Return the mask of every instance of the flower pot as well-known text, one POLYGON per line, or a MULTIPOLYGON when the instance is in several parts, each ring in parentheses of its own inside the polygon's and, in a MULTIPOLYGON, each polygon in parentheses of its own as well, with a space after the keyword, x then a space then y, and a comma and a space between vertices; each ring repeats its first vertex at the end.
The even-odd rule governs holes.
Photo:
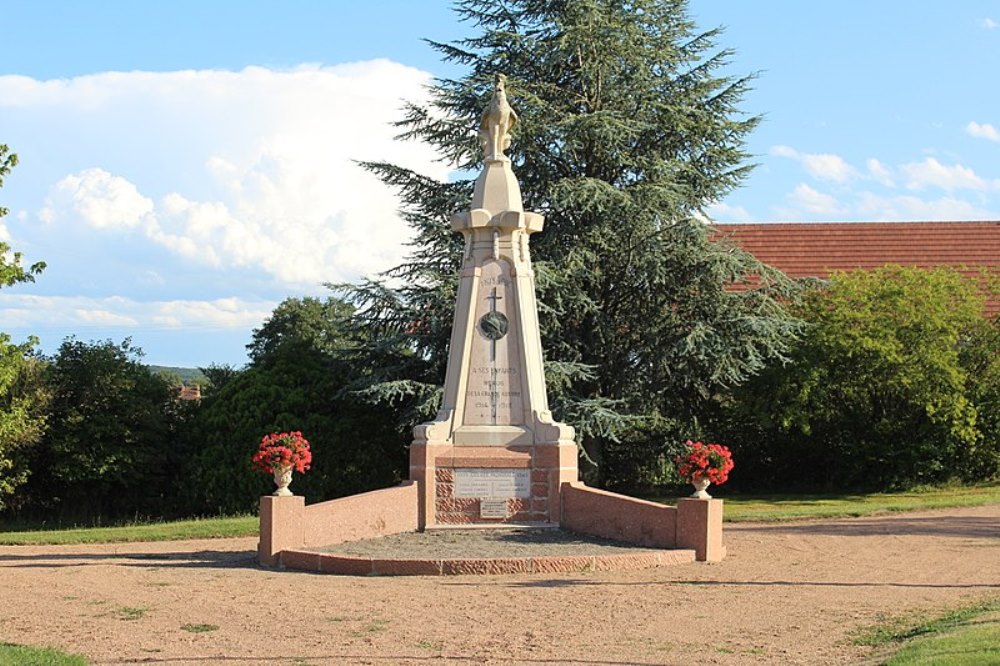
POLYGON ((695 488, 696 492, 691 495, 692 498, 705 499, 711 499, 711 496, 706 491, 711 482, 705 477, 699 475, 692 478, 691 483, 695 488))
POLYGON ((272 494, 275 496, 292 496, 293 494, 288 488, 292 479, 292 466, 288 465, 278 467, 273 470, 273 475, 277 490, 272 494))

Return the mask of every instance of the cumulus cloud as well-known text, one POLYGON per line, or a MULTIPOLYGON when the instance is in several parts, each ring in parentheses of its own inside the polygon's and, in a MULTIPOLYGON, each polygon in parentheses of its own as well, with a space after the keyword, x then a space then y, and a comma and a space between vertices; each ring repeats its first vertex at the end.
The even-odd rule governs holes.
POLYGON ((884 197, 868 192, 860 194, 855 210, 859 218, 875 221, 944 221, 989 220, 998 218, 998 212, 979 207, 969 202, 951 196, 928 200, 910 195, 884 197))
POLYGON ((63 214, 70 223, 78 219, 96 229, 132 228, 140 225, 144 219, 149 219, 153 211, 153 202, 140 194, 134 184, 125 179, 111 174, 99 168, 91 168, 76 174, 68 175, 53 186, 45 205, 43 219, 50 224, 57 222, 63 214))
POLYGON ((718 202, 707 207, 706 212, 712 221, 723 223, 743 223, 755 221, 753 217, 743 206, 734 206, 724 203, 718 202))
POLYGON ((1000 142, 1000 132, 992 125, 987 123, 981 124, 971 120, 966 127, 966 132, 970 135, 977 138, 982 138, 996 142, 1000 142))
POLYGON ((938 160, 932 157, 928 157, 923 161, 901 165, 900 170, 905 178, 907 189, 920 190, 929 187, 935 187, 950 191, 961 189, 982 190, 991 187, 989 183, 975 173, 973 169, 957 164, 949 166, 941 164, 938 160))
POLYGON ((105 309, 97 308, 78 308, 73 310, 73 316, 79 323, 86 326, 91 325, 111 327, 133 327, 139 324, 138 320, 132 317, 119 314, 105 309))
POLYGON ((269 316, 277 304, 271 301, 254 301, 232 298, 201 301, 191 300, 143 301, 114 296, 101 298, 74 296, 46 296, 0 293, 0 319, 8 326, 16 328, 30 328, 56 325, 81 328, 124 329, 127 335, 130 330, 160 330, 247 329, 258 326, 269 316))
POLYGON ((867 160, 866 164, 869 173, 871 177, 882 185, 891 188, 896 186, 890 169, 884 165, 877 159, 872 158, 867 160))
POLYGON ((0 76, 0 116, 18 113, 22 123, 37 122, 37 133, 73 130, 74 136, 53 137, 71 151, 86 152, 66 162, 90 163, 84 168, 62 173, 52 183, 47 199, 36 208, 38 219, 56 227, 84 227, 99 235, 128 230, 186 263, 221 270, 248 269, 289 286, 347 281, 388 268, 402 260, 410 231, 397 214, 399 203, 395 193, 357 165, 357 160, 387 160, 443 180, 449 171, 425 145, 397 140, 391 123, 399 118, 403 100, 424 100, 428 73, 384 60, 327 67, 307 66, 281 71, 252 66, 240 71, 110 72, 55 81, 39 81, 21 76, 0 76))
POLYGON ((838 215, 842 213, 842 207, 835 197, 818 191, 801 182, 787 198, 789 202, 795 207, 816 215, 825 216, 838 215))
POLYGON ((808 173, 817 179, 833 181, 839 183, 845 183, 858 177, 858 172, 841 157, 834 154, 816 154, 802 153, 791 147, 784 145, 778 145, 771 148, 770 154, 795 160, 801 163, 808 173))
POLYGON ((991 18, 985 18, 980 20, 980 25, 985 28, 990 30, 995 29, 1000 26, 1000 22, 996 21, 991 18))

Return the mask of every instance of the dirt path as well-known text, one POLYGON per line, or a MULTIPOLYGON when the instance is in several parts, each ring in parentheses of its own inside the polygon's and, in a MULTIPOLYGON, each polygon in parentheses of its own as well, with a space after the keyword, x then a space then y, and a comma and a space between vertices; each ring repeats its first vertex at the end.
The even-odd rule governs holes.
POLYGON ((253 561, 254 539, 57 547, 0 547, 0 641, 53 646, 87 655, 96 664, 313 664, 829 664, 862 662, 869 652, 850 643, 850 633, 894 614, 935 611, 1000 595, 1000 505, 986 507, 785 525, 745 524, 725 527, 729 558, 718 565, 692 564, 644 571, 579 575, 427 578, 351 578, 257 569, 253 561))

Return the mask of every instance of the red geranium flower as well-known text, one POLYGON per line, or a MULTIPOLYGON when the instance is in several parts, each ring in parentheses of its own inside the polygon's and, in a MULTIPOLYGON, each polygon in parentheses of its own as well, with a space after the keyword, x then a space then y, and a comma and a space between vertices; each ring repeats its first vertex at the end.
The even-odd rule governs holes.
POLYGON ((309 444, 299 431, 284 433, 273 433, 264 436, 259 445, 258 451, 254 454, 252 461, 254 468, 265 473, 271 474, 281 467, 290 466, 300 473, 304 472, 310 468, 312 457, 309 444))
POLYGON ((705 444, 688 440, 685 445, 685 452, 675 457, 674 461, 680 476, 692 483, 699 478, 707 479, 712 483, 718 485, 725 483, 731 470, 734 466, 730 450, 725 446, 713 443, 705 444))

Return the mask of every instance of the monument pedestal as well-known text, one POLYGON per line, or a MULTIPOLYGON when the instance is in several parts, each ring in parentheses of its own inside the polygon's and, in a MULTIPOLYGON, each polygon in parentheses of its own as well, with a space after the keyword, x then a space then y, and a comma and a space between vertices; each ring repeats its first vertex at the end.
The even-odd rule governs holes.
POLYGON ((419 482, 421 499, 420 526, 503 523, 528 524, 532 523, 559 524, 561 515, 560 490, 563 484, 577 481, 577 446, 571 441, 553 445, 507 446, 459 446, 446 443, 434 444, 415 442, 411 448, 411 479, 419 482))

